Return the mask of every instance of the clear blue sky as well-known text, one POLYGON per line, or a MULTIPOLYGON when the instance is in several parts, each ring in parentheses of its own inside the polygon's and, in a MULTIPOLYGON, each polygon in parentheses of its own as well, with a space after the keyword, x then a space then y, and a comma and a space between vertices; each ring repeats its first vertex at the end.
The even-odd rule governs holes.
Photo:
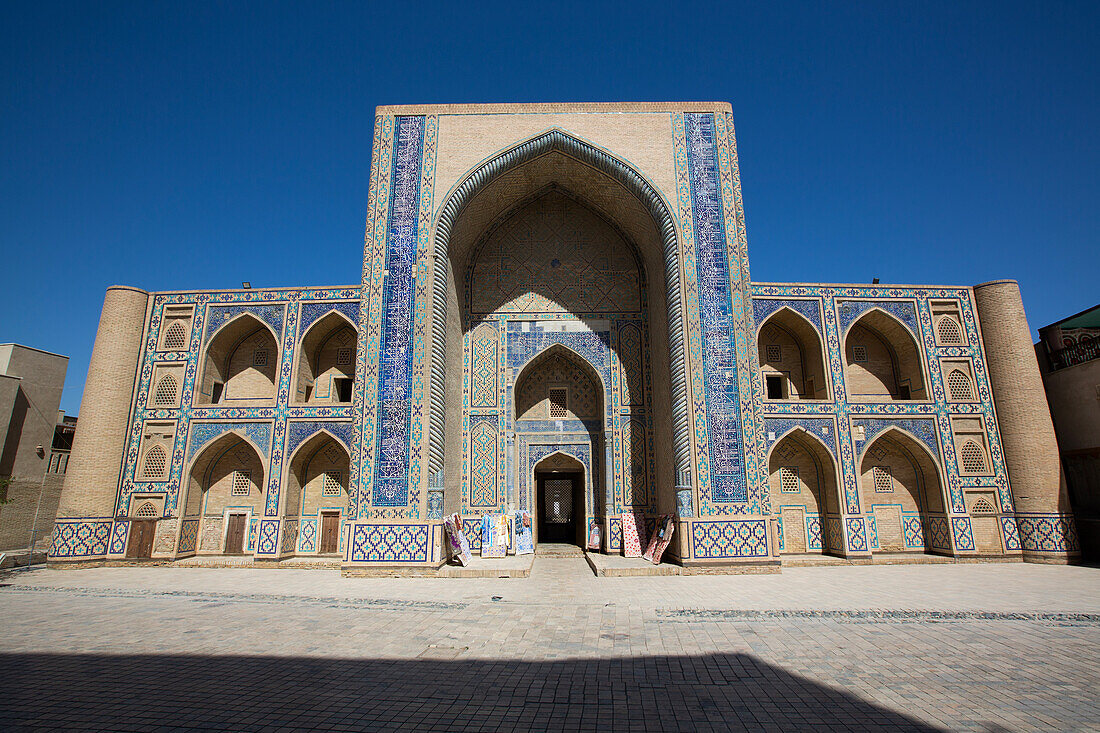
POLYGON ((0 290, 0 342, 14 341, 71 356, 63 409, 76 413, 105 287, 124 283, 149 290, 284 286, 358 283, 367 194, 373 111, 378 104, 463 102, 717 100, 732 102, 737 126, 752 275, 756 281, 889 282, 969 285, 1006 276, 1020 280, 1033 329, 1100 302, 1100 184, 1100 77, 1100 3, 999 3, 711 3, 424 3, 56 3, 24 1, 0 9, 0 241, 6 278, 0 290))

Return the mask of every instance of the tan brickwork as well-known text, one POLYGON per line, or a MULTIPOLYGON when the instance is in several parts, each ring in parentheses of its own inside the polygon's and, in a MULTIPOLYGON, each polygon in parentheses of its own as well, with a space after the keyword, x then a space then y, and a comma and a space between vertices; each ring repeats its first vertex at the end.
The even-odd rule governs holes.
POLYGON ((57 514, 57 518, 109 516, 113 514, 137 368, 139 361, 149 295, 140 289, 116 286, 107 290, 98 330, 90 361, 79 414, 80 428, 76 434, 57 514))
POLYGON ((1069 513, 1070 509, 1060 465, 1057 443, 1018 284, 1013 280, 1000 280, 974 286, 974 296, 982 331, 987 363, 1011 489, 1017 513, 1069 513))

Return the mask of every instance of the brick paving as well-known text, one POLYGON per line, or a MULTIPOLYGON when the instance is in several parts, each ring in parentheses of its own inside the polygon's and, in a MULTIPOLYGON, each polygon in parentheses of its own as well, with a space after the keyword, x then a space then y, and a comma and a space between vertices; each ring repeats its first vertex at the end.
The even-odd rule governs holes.
POLYGON ((344 579, 336 571, 166 568, 36 569, 0 574, 0 681, 0 729, 446 730, 720 730, 747 726, 767 730, 1100 730, 1100 569, 1012 564, 790 568, 781 575, 595 578, 582 559, 539 558, 525 579, 344 579))

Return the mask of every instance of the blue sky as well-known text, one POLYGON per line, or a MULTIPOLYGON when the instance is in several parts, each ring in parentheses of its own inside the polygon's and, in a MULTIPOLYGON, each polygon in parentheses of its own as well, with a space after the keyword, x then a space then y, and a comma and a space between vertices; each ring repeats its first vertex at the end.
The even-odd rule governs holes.
POLYGON ((122 283, 150 290, 266 286, 354 284, 358 281, 369 172, 373 109, 378 104, 466 102, 716 100, 733 102, 754 281, 869 282, 967 285, 1003 277, 1019 279, 1034 329, 1100 302, 1100 196, 1097 121, 1100 117, 1100 3, 643 3, 218 3, 20 3, 0 10, 0 241, 7 278, 0 290, 0 342, 14 341, 68 355, 71 359, 62 408, 76 413, 105 288, 122 283))

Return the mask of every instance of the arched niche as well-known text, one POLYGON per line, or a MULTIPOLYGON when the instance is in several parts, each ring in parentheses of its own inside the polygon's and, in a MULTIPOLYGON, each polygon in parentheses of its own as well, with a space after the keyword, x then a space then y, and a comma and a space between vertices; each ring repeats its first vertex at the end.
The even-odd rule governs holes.
POLYGON ((595 503, 587 468, 582 461, 566 452, 558 451, 543 458, 532 467, 532 476, 535 486, 533 520, 533 539, 536 545, 549 542, 584 545, 587 517, 595 511, 595 503), (568 516, 568 524, 558 521, 568 516))
POLYGON ((766 400, 829 400, 828 381, 822 342, 817 329, 803 316, 784 306, 766 319, 759 329, 758 342, 758 355, 766 400))
POLYGON ((769 453, 769 489, 772 513, 780 519, 782 546, 784 554, 817 553, 843 554, 843 548, 830 545, 838 539, 826 531, 826 521, 839 522, 840 506, 836 465, 832 455, 817 437, 803 430, 795 429, 778 439, 769 453))
POLYGON ((329 554, 337 553, 340 523, 346 517, 349 493, 350 456, 343 444, 326 431, 320 431, 300 445, 291 457, 285 485, 284 513, 287 518, 299 518, 299 532, 302 538, 302 551, 329 554), (305 527, 306 521, 314 523, 308 532, 305 527))
POLYGON ((279 352, 276 338, 269 326, 247 312, 235 318, 221 327, 208 342, 203 357, 203 373, 195 404, 237 404, 258 401, 265 402, 275 400, 279 352))
POLYGON ((844 347, 845 380, 849 400, 857 402, 920 400, 928 399, 922 365, 921 352, 913 335, 899 320, 879 309, 871 309, 852 324, 845 336, 844 347))
POLYGON ((216 553, 239 554, 247 551, 247 535, 249 518, 262 514, 265 498, 264 490, 265 464, 257 447, 244 437, 234 432, 228 432, 206 445, 191 464, 187 474, 184 518, 195 518, 200 520, 198 547, 199 553, 216 553), (243 529, 245 537, 234 537, 234 531, 243 529))
POLYGON ((598 373, 582 357, 565 347, 555 344, 534 357, 522 368, 515 381, 514 394, 515 420, 580 420, 602 422, 604 415, 604 386, 598 373))
POLYGON ((303 404, 350 404, 355 370, 357 341, 355 325, 341 313, 333 311, 313 323, 302 337, 297 350, 294 401, 303 404))
POLYGON ((892 428, 875 437, 865 448, 860 464, 860 491, 865 513, 873 519, 880 552, 929 551, 933 549, 931 526, 934 521, 946 522, 944 489, 938 464, 921 442, 902 430, 892 428))
POLYGON ((431 385, 433 405, 445 405, 431 412, 429 430, 429 467, 432 474, 443 468, 448 486, 461 483, 463 435, 459 430, 445 430, 445 426, 462 424, 463 335, 477 327, 479 319, 466 311, 471 257, 490 232, 528 203, 551 191, 581 206, 629 243, 639 264, 640 280, 648 285, 643 306, 646 322, 655 433, 657 473, 669 487, 675 484, 677 467, 686 474, 690 469, 691 452, 687 410, 676 227, 667 203, 632 167, 601 150, 559 130, 552 130, 493 156, 463 177, 443 199, 435 227, 431 385))

